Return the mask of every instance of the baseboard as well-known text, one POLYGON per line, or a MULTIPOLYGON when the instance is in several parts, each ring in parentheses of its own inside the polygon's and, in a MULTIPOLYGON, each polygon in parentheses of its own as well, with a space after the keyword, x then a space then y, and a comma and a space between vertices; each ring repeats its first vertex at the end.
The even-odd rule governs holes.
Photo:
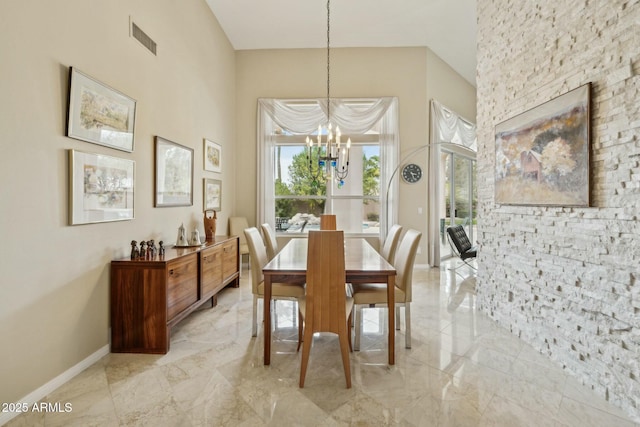
MULTIPOLYGON (((89 367, 108 354, 111 346, 107 344, 80 362, 42 386, 17 401, 21 403, 27 403, 30 407, 44 398, 59 387, 64 384, 89 367)), ((19 412, 0 412, 0 426, 5 424, 20 414, 19 412)))

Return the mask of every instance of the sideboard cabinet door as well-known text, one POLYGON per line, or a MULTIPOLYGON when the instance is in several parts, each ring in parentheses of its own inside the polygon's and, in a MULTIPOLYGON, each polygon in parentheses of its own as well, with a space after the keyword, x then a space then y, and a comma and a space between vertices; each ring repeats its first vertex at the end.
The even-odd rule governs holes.
POLYGON ((198 267, 197 254, 195 253, 170 261, 167 265, 167 301, 168 319, 169 321, 198 300, 198 267))
POLYGON ((216 293, 223 287, 222 264, 223 252, 222 245, 218 245, 205 249, 200 252, 201 260, 201 298, 207 298, 212 296, 216 293))
POLYGON ((225 280, 236 273, 238 270, 238 239, 233 239, 226 242, 222 244, 223 254, 223 279, 225 280))

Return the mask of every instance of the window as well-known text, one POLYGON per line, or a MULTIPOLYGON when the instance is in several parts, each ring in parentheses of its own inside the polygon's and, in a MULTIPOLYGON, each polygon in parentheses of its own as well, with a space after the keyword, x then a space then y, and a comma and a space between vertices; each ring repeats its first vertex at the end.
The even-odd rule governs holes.
POLYGON ((327 181, 314 180, 309 171, 306 145, 298 143, 302 137, 289 137, 298 141, 293 143, 282 142, 284 138, 276 139, 273 161, 276 231, 290 233, 302 233, 319 228, 319 215, 327 211, 338 214, 339 227, 349 233, 379 234, 380 228, 380 150, 376 134, 368 137, 377 141, 353 144, 351 148, 349 174, 341 187, 334 178, 327 181))
MULTIPOLYGON (((326 99, 297 100, 259 99, 258 104, 258 138, 259 168, 258 221, 272 224, 277 233, 305 233, 312 229, 319 229, 319 217, 323 212, 336 214, 338 227, 349 234, 386 235, 387 224, 393 223, 397 210, 394 202, 385 195, 388 180, 396 166, 398 149, 397 98, 388 97, 371 99, 331 99, 331 122, 342 130, 343 139, 350 137, 352 141, 348 175, 341 186, 335 179, 314 181, 310 176, 305 141, 307 135, 317 134, 317 125, 326 119, 326 99)), ((394 187, 390 194, 396 194, 398 190, 394 187)))
POLYGON ((458 224, 463 225, 470 241, 474 241, 476 235, 477 215, 477 203, 476 160, 472 157, 457 152, 441 149, 441 167, 442 177, 441 184, 444 190, 439 193, 444 197, 440 204, 441 218, 440 216, 441 250, 440 255, 442 259, 452 256, 452 252, 444 233, 447 226, 458 224))
POLYGON ((427 239, 429 265, 439 266, 441 257, 450 256, 450 250, 446 240, 445 227, 455 223, 463 223, 472 242, 475 234, 477 199, 476 166, 477 139, 476 134, 476 125, 464 119, 448 108, 433 99, 431 105, 431 124, 429 178, 431 192, 429 196, 430 203, 427 239))

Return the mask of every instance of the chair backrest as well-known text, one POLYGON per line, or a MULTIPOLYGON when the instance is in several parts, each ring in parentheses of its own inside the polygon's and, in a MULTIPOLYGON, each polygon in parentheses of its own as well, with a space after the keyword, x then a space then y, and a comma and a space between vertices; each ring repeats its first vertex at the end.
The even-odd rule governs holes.
POLYGON ((323 230, 336 230, 337 226, 336 215, 332 214, 321 214, 320 217, 320 229, 323 230))
POLYGON ((463 253, 467 251, 473 247, 465 231, 463 226, 458 224, 459 225, 455 225, 447 227, 447 232, 451 242, 453 243, 458 252, 458 255, 463 253))
POLYGON ((387 235, 380 253, 389 263, 393 264, 396 250, 398 245, 400 235, 403 227, 395 223, 390 229, 387 235))
POLYGON ((252 286, 252 292, 257 295, 258 292, 258 286, 263 280, 263 275, 262 270, 268 261, 266 250, 260 233, 256 227, 251 227, 244 230, 243 234, 246 238, 249 250, 249 256, 251 264, 252 286))
POLYGON ((413 229, 409 229, 405 234, 398 248, 395 256, 394 265, 396 272, 396 286, 404 291, 406 299, 406 302, 410 302, 412 297, 412 276, 415 259, 419 243, 421 237, 421 233, 413 229))
POLYGON ((247 240, 243 231, 249 227, 247 219, 244 217, 229 217, 229 235, 239 235, 240 244, 247 244, 247 240))
POLYGON ((269 260, 273 259, 278 252, 278 245, 276 237, 274 232, 269 223, 265 223, 261 225, 264 242, 266 246, 267 256, 269 260))
POLYGON ((337 231, 310 230, 308 236, 307 271, 306 296, 306 309, 305 318, 312 327, 312 331, 331 332, 338 333, 340 329, 344 330, 347 318, 345 309, 346 299, 345 285, 346 281, 344 246, 344 235, 342 230, 337 231))

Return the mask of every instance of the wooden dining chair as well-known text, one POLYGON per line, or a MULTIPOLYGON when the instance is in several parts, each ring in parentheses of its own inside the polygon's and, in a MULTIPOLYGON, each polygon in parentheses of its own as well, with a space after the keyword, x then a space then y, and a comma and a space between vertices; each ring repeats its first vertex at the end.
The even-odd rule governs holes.
POLYGON ((309 231, 307 261, 307 280, 305 297, 299 301, 300 324, 303 325, 302 354, 299 386, 303 389, 314 332, 330 332, 338 334, 347 388, 351 388, 351 379, 349 354, 351 347, 351 315, 353 307, 353 299, 346 296, 345 285, 346 280, 344 246, 344 236, 343 231, 309 231))
POLYGON ((278 245, 275 233, 268 222, 261 225, 263 237, 266 246, 267 256, 270 261, 279 251, 278 245))
MULTIPOLYGON (((262 271, 263 267, 268 263, 267 253, 260 233, 256 227, 251 227, 244 230, 250 254, 252 287, 253 299, 252 336, 257 336, 257 303, 259 298, 264 298, 264 277, 262 271)), ((304 285, 272 283, 272 300, 282 299, 291 300, 297 300, 304 296, 304 285)))
POLYGON ((394 224, 390 229, 387 235, 380 253, 389 263, 393 264, 396 250, 398 245, 400 235, 402 231, 402 225, 394 224))
POLYGON ((337 224, 336 215, 332 214, 321 214, 320 217, 320 229, 323 230, 336 230, 337 228, 337 224))
MULTIPOLYGON (((412 274, 418 246, 421 236, 420 232, 410 229, 405 234, 397 250, 393 264, 396 270, 395 289, 395 301, 396 329, 400 328, 400 307, 404 306, 405 314, 405 348, 411 348, 411 336, 410 305, 412 298, 412 274)), ((354 303, 356 307, 354 317, 355 329, 354 350, 360 350, 360 334, 362 327, 362 308, 387 304, 387 289, 385 284, 373 283, 371 284, 353 284, 352 288, 354 303)), ((393 311, 389 310, 388 316, 394 315, 393 311)))

